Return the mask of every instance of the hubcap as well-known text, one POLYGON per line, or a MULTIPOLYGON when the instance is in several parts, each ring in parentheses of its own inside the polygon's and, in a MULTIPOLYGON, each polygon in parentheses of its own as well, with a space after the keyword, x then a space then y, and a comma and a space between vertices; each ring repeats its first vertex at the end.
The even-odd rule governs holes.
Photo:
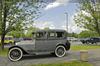
POLYGON ((64 54, 64 48, 59 47, 57 50, 57 54, 60 56, 64 54))
POLYGON ((55 51, 56 56, 59 57, 63 57, 66 53, 65 52, 66 50, 64 46, 58 46, 55 51))
POLYGON ((20 51, 16 49, 14 50, 12 50, 10 54, 10 57, 13 59, 18 59, 21 55, 20 51))
POLYGON ((9 51, 8 58, 12 61, 17 61, 21 59, 23 55, 23 53, 21 49, 19 48, 15 48, 17 47, 10 49, 9 51))

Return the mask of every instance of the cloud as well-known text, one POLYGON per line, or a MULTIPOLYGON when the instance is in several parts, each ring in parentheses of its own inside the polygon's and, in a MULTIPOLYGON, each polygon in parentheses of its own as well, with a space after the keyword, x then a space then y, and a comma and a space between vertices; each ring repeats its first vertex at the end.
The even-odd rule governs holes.
POLYGON ((55 2, 51 3, 48 4, 44 10, 46 10, 50 9, 55 8, 61 5, 66 5, 64 4, 68 3, 69 0, 56 0, 55 2))
POLYGON ((34 26, 40 28, 41 29, 45 29, 43 28, 49 27, 51 29, 55 29, 55 27, 53 23, 54 22, 36 22, 35 21, 34 26))
POLYGON ((46 8, 44 9, 46 10, 57 7, 61 4, 57 2, 52 3, 48 4, 46 8))

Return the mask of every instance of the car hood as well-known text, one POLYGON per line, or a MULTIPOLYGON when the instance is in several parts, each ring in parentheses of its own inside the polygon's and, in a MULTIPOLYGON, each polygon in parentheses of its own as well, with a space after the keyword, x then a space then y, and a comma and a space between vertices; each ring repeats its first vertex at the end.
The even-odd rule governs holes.
POLYGON ((24 40, 26 41, 21 41, 16 43, 16 45, 26 45, 35 44, 35 40, 24 40))

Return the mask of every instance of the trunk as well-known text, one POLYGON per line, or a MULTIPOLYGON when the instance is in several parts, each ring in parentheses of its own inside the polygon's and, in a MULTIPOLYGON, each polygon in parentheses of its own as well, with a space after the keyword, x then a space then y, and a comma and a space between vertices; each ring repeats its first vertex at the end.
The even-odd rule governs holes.
POLYGON ((4 33, 1 37, 1 49, 4 50, 4 41, 5 35, 4 33))
POLYGON ((3 13, 2 24, 1 28, 2 27, 1 33, 2 31, 1 36, 1 48, 3 51, 4 47, 4 40, 6 33, 5 34, 6 30, 5 32, 6 25, 6 21, 7 15, 6 2, 5 4, 3 0, 2 1, 2 11, 3 13))

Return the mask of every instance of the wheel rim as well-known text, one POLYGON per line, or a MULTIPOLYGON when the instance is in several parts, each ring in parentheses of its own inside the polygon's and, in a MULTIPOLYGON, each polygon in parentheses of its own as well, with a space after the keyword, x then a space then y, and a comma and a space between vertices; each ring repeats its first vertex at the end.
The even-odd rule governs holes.
POLYGON ((12 61, 17 61, 21 59, 23 54, 21 50, 21 49, 18 48, 14 48, 10 50, 9 53, 9 59, 12 61))
POLYGON ((20 51, 15 49, 16 50, 12 50, 10 54, 10 57, 15 60, 16 59, 18 59, 21 55, 20 51))
POLYGON ((64 54, 64 49, 60 47, 57 49, 57 54, 61 56, 62 55, 64 54))
POLYGON ((66 51, 64 47, 62 46, 58 46, 55 51, 56 56, 59 57, 63 57, 65 55, 65 51, 66 51))

